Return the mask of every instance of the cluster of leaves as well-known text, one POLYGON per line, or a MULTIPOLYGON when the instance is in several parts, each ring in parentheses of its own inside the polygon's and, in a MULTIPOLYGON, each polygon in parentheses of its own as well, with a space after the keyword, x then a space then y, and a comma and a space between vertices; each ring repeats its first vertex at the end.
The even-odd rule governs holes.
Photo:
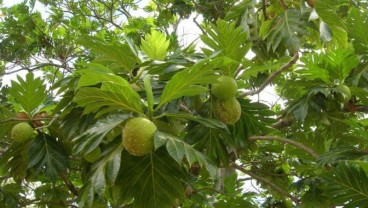
POLYGON ((7 85, 0 83, 0 207, 152 207, 329 207, 333 206, 364 207, 368 205, 368 168, 367 163, 368 113, 368 40, 365 33, 368 27, 368 5, 365 1, 319 0, 313 5, 308 1, 288 1, 160 0, 149 2, 144 7, 147 17, 134 16, 132 12, 141 10, 142 3, 131 1, 105 1, 33 0, 9 7, 1 7, 0 38, 0 80, 9 75, 27 70, 24 76, 17 76, 7 85), (241 107, 241 118, 233 125, 223 124, 213 113, 216 98, 211 93, 211 86, 221 74, 235 78, 239 87, 236 97, 241 107), (144 117, 151 120, 158 129, 154 136, 154 152, 143 156, 132 156, 122 147, 122 128, 131 117, 144 117), (203 32, 199 37, 204 46, 199 50, 194 43, 183 47, 178 39, 178 24, 193 15, 205 17, 201 25, 194 19, 203 32), (10 132, 13 126, 21 121, 31 124, 37 134, 36 138, 23 143, 13 142, 10 132), (272 83, 282 103, 271 106, 246 96, 258 94, 272 83), (102 155, 94 162, 87 162, 83 157, 98 147, 102 155), (33 9, 40 5, 51 14, 46 17, 33 9))

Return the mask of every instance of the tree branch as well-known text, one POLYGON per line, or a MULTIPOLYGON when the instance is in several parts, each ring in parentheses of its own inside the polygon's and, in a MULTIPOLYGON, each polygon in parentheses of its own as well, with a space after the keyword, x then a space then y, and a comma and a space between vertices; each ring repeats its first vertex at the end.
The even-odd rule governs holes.
POLYGON ((252 136, 248 138, 248 139, 252 141, 261 140, 268 140, 270 141, 275 140, 286 143, 290 144, 303 150, 312 156, 317 159, 319 158, 319 154, 314 151, 314 150, 307 146, 299 142, 292 140, 275 136, 252 136))
POLYGON ((269 186, 281 194, 289 198, 294 202, 297 204, 299 204, 299 200, 298 198, 293 196, 287 191, 277 185, 270 180, 266 178, 264 178, 252 172, 247 170, 233 162, 231 162, 231 165, 236 169, 250 176, 256 180, 257 180, 269 186))
POLYGON ((72 183, 67 177, 65 173, 64 172, 60 172, 59 175, 62 179, 64 182, 64 183, 71 192, 73 194, 77 197, 78 197, 78 191, 72 183))
POLYGON ((19 72, 23 70, 26 70, 30 72, 41 68, 44 67, 48 66, 52 66, 60 68, 67 68, 63 65, 61 65, 53 63, 42 63, 29 67, 23 67, 19 69, 13 71, 1 73, 0 72, 0 76, 7 75, 8 75, 19 72))
POLYGON ((267 13, 266 3, 266 0, 262 0, 262 10, 265 20, 269 19, 268 18, 267 13))
POLYGON ((271 74, 269 76, 261 85, 257 90, 253 90, 244 92, 239 96, 241 97, 245 97, 245 96, 258 94, 272 82, 274 78, 283 72, 287 70, 293 65, 295 64, 299 57, 299 56, 298 52, 296 52, 291 60, 287 63, 282 66, 281 67, 281 68, 276 71, 275 71, 271 74))
POLYGON ((197 21, 197 19, 199 15, 197 15, 197 16, 193 18, 193 21, 196 25, 202 32, 202 33, 206 35, 207 33, 206 32, 200 25, 197 21))

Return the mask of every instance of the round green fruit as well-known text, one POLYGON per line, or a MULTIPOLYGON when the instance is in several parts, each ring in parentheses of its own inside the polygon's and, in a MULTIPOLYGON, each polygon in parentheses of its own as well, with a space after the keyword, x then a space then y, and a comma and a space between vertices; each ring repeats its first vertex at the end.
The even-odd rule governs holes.
POLYGON ((145 155, 151 152, 154 148, 154 134, 157 129, 154 123, 149 120, 145 118, 131 118, 126 124, 122 131, 122 135, 123 145, 126 150, 132 155, 136 156, 140 156, 145 155))
POLYGON ((211 91, 213 95, 217 98, 221 100, 227 100, 232 98, 235 97, 236 93, 238 88, 237 83, 232 77, 226 76, 222 76, 217 79, 217 80, 212 86, 211 91))
POLYGON ((351 98, 351 92, 349 88, 345 85, 338 85, 337 87, 336 85, 337 97, 338 101, 342 102, 343 103, 347 103, 351 98))
POLYGON ((252 152, 254 152, 258 151, 258 146, 256 142, 252 142, 248 145, 248 149, 252 152))
POLYGON ((219 100, 214 103, 214 113, 217 118, 224 123, 230 125, 234 124, 240 119, 241 113, 241 108, 240 104, 237 100, 236 98, 232 98, 228 100, 219 100))
POLYGON ((92 163, 98 160, 101 156, 101 149, 98 147, 96 148, 90 152, 88 154, 84 155, 84 159, 89 162, 92 163))
POLYGON ((19 123, 14 126, 11 131, 11 136, 14 140, 14 141, 22 143, 23 142, 25 142, 33 138, 35 134, 34 134, 32 126, 30 124, 23 122, 21 123, 19 123))

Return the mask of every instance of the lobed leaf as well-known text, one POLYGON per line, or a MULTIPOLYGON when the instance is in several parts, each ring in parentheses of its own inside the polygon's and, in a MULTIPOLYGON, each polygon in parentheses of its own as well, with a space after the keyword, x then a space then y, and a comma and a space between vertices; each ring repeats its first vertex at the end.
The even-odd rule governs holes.
POLYGON ((122 167, 116 183, 119 188, 119 195, 123 198, 134 199, 131 204, 131 207, 162 208, 169 208, 173 206, 176 200, 184 199, 184 187, 182 182, 186 177, 181 167, 170 158, 166 151, 162 151, 162 149, 154 152, 154 153, 141 157, 135 157, 125 154, 122 158, 122 167))
POLYGON ((156 109, 157 110, 164 104, 170 101, 178 98, 184 96, 192 96, 200 94, 207 92, 208 88, 200 85, 213 83, 216 79, 217 76, 215 75, 213 70, 218 67, 213 63, 217 62, 213 61, 204 60, 199 62, 191 67, 175 74, 165 87, 160 98, 160 101, 156 109))
POLYGON ((37 112, 33 112, 38 109, 38 107, 44 103, 47 97, 46 86, 41 78, 35 78, 33 73, 28 73, 24 79, 19 76, 16 77, 18 82, 11 80, 11 88, 9 89, 9 93, 15 101, 13 104, 18 111, 22 110, 22 109, 31 115, 37 112), (21 109, 17 109, 18 105, 19 105, 21 109))
POLYGON ((165 59, 167 55, 170 42, 166 38, 166 37, 163 32, 155 31, 155 30, 150 33, 152 34, 147 34, 144 39, 141 40, 141 50, 150 58, 154 60, 163 60, 165 59))
POLYGON ((56 180, 60 173, 65 172, 68 166, 68 157, 67 152, 60 143, 57 142, 56 139, 46 134, 39 134, 30 145, 28 156, 29 160, 27 168, 35 167, 37 171, 44 171, 45 175, 51 179, 56 180))
POLYGON ((357 166, 340 163, 339 165, 330 172, 322 175, 325 182, 324 187, 324 191, 326 195, 333 199, 332 202, 335 205, 342 205, 346 208, 366 207, 368 203, 368 175, 361 167, 357 166))
POLYGON ((213 163, 205 156, 201 153, 185 142, 174 136, 163 132, 156 132, 155 137, 155 148, 157 149, 161 146, 165 144, 166 144, 166 148, 169 154, 174 160, 180 164, 184 163, 183 162, 184 156, 188 163, 191 165, 197 162, 198 162, 201 167, 205 167, 209 174, 214 178, 217 174, 217 169, 213 163))
POLYGON ((101 142, 106 136, 108 133, 121 124, 124 120, 128 118, 128 116, 124 115, 114 115, 116 116, 111 116, 104 119, 99 120, 96 124, 92 126, 86 131, 82 134, 74 138, 73 141, 75 144, 73 150, 75 154, 82 153, 85 155, 94 150, 101 142))

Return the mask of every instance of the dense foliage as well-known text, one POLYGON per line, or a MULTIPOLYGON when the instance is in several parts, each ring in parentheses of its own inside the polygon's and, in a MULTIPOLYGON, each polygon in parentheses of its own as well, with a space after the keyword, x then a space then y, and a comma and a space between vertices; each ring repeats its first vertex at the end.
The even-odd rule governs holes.
POLYGON ((10 7, 1 6, 0 18, 0 207, 201 207, 283 207, 328 208, 337 206, 350 207, 368 207, 368 6, 365 0, 162 0, 141 1, 127 0, 30 0, 10 7), (203 32, 195 43, 185 44, 180 29, 183 21, 190 21, 203 32), (269 85, 280 99, 275 104, 257 98, 269 85), (229 89, 218 89, 220 76, 232 77, 238 82, 229 89), (137 117, 144 118, 126 127, 126 123, 137 117), (12 130, 20 135, 15 141, 12 135, 12 130), (22 122, 23 129, 12 128, 22 122), (130 154, 124 147, 133 148, 130 154))

